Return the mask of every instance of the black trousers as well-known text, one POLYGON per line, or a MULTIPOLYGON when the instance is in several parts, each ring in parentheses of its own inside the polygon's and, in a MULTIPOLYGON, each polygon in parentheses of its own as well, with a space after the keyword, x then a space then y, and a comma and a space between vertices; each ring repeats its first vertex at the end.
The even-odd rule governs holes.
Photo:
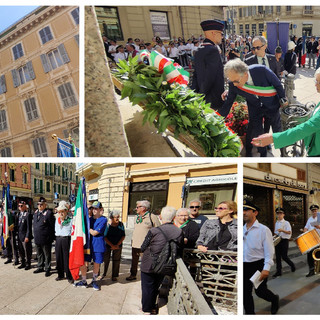
POLYGON ((30 239, 29 240, 28 242, 23 241, 23 243, 19 238, 18 240, 18 244, 19 252, 21 260, 21 263, 24 264, 26 263, 29 267, 31 265, 32 251, 32 243, 30 239))
MULTIPOLYGON (((253 285, 250 279, 257 270, 262 271, 264 264, 264 260, 263 259, 253 262, 244 262, 244 273, 243 294, 243 298, 244 304, 245 314, 255 314, 254 307, 254 302, 252 294, 253 285)), ((267 284, 267 279, 265 279, 255 291, 256 295, 261 298, 269 302, 275 301, 276 296, 273 292, 268 289, 267 284)))
POLYGON ((119 275, 120 263, 121 257, 122 247, 118 248, 120 249, 112 250, 108 245, 107 248, 104 254, 104 270, 103 274, 106 275, 110 261, 111 256, 112 254, 112 277, 118 277, 119 275))
POLYGON ((52 270, 51 269, 51 253, 52 243, 48 244, 46 244, 40 245, 36 244, 37 252, 38 263, 37 266, 39 269, 43 269, 46 271, 52 270))
POLYGON ((142 299, 142 311, 145 312, 150 312, 156 309, 157 309, 156 302, 159 291, 160 286, 163 280, 164 276, 159 274, 150 273, 146 273, 141 271, 141 277, 142 299))
POLYGON ((13 259, 13 257, 18 264, 19 261, 19 254, 18 247, 16 243, 16 239, 14 234, 13 236, 11 231, 10 233, 10 236, 7 238, 6 243, 6 248, 4 252, 8 259, 13 259), (13 256, 14 254, 14 258, 13 256))
POLYGON ((136 276, 137 274, 138 266, 141 250, 140 248, 136 248, 132 247, 132 259, 130 273, 132 276, 136 276))
POLYGON ((309 268, 309 272, 310 272, 314 271, 315 267, 314 264, 314 260, 312 256, 313 250, 312 250, 308 252, 307 255, 307 260, 309 268))
POLYGON ((55 249, 56 259, 56 266, 58 273, 59 278, 64 278, 64 273, 68 279, 72 279, 72 276, 69 269, 69 253, 71 237, 69 236, 57 236, 56 239, 55 249))
POLYGON ((294 263, 290 260, 287 254, 288 254, 289 240, 287 239, 281 239, 280 243, 275 247, 276 259, 276 265, 277 273, 280 273, 281 275, 282 264, 281 259, 283 259, 291 268, 294 267, 294 263))

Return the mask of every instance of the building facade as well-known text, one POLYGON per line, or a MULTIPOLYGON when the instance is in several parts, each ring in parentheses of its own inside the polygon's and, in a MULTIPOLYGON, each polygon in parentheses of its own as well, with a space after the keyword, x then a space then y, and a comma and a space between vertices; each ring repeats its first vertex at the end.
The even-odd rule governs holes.
POLYGON ((116 40, 120 43, 126 43, 129 37, 142 39, 146 42, 151 42, 153 37, 158 36, 162 39, 166 40, 174 38, 182 37, 186 40, 192 36, 199 37, 203 32, 200 26, 201 21, 209 19, 216 19, 223 20, 223 6, 116 6, 112 7, 108 6, 95 6, 101 34, 105 34, 108 38, 116 40))
POLYGON ((289 35, 297 35, 298 37, 303 36, 320 35, 319 28, 320 30, 320 6, 229 6, 224 8, 224 17, 228 24, 228 32, 231 33, 233 26, 234 33, 241 35, 248 35, 252 36, 257 35, 262 35, 266 30, 266 22, 289 22, 289 35))
POLYGON ((26 202, 30 207, 32 206, 31 185, 31 165, 27 163, 1 163, 0 166, 1 191, 1 199, 2 197, 2 188, 8 184, 10 185, 10 199, 11 205, 13 210, 17 210, 19 201, 22 200, 26 202))
POLYGON ((278 207, 284 208, 286 214, 285 219, 291 223, 294 237, 300 234, 306 223, 310 215, 309 207, 313 203, 320 204, 320 188, 320 168, 319 164, 295 164, 265 163, 252 163, 248 164, 244 164, 244 198, 254 202, 261 210, 258 216, 258 220, 269 227, 273 232, 276 219, 275 209, 278 207))
POLYGON ((79 100, 78 96, 79 90, 79 8, 63 6, 41 6, 36 9, 13 25, 0 33, 0 156, 5 157, 11 156, 18 157, 45 157, 57 155, 56 141, 51 138, 54 133, 61 138, 68 138, 69 132, 78 146, 79 140, 79 100))
POLYGON ((76 165, 73 163, 31 163, 31 196, 33 200, 33 208, 36 209, 40 197, 44 197, 46 200, 49 208, 52 209, 62 200, 74 203, 76 198, 79 179, 75 173, 76 169, 76 165))
POLYGON ((105 216, 111 209, 119 209, 122 213, 122 221, 127 222, 128 228, 133 227, 133 223, 136 213, 135 214, 136 201, 146 199, 151 202, 151 210, 158 215, 163 207, 167 205, 177 208, 187 206, 190 201, 199 198, 202 202, 202 208, 200 213, 209 216, 214 216, 214 207, 220 202, 224 200, 237 200, 237 165, 233 164, 217 164, 207 163, 203 164, 157 163, 117 163, 111 164, 103 163, 101 164, 86 164, 77 170, 78 175, 86 177, 87 191, 87 198, 89 203, 97 200, 101 201, 105 210, 105 216))

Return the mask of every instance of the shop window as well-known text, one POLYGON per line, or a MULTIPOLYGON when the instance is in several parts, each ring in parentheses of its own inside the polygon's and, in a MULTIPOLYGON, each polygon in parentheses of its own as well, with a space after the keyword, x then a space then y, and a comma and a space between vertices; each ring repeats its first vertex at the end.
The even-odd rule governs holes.
POLYGON ((197 199, 201 200, 201 207, 200 214, 210 215, 210 214, 214 215, 215 213, 214 209, 217 205, 223 201, 230 200, 234 200, 236 193, 236 184, 222 184, 220 185, 210 185, 194 186, 190 186, 185 199, 185 207, 188 207, 190 201, 197 199))
POLYGON ((132 183, 130 187, 129 204, 129 210, 128 215, 132 215, 136 214, 135 207, 136 209, 136 202, 142 200, 148 200, 151 204, 151 211, 156 214, 160 214, 162 208, 166 206, 167 201, 168 187, 168 180, 164 180, 160 181, 156 181, 137 183, 132 183))

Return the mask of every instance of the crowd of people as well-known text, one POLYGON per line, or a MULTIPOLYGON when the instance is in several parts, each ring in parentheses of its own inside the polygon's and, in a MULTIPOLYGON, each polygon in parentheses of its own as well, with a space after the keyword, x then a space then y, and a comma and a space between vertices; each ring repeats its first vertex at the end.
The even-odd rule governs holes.
MULTIPOLYGON (((252 279, 258 270, 259 272, 258 277, 259 285, 255 287, 255 292, 258 297, 271 303, 270 314, 276 314, 279 309, 279 295, 274 293, 268 288, 267 283, 271 268, 274 264, 273 258, 275 253, 276 259, 276 272, 271 276, 274 278, 282 277, 282 259, 289 265, 291 272, 296 272, 296 267, 292 260, 288 257, 289 240, 292 236, 292 229, 290 223, 285 220, 285 210, 279 206, 275 211, 277 218, 274 228, 274 238, 270 229, 259 222, 257 217, 261 211, 259 207, 249 200, 244 200, 243 207, 243 218, 244 222, 243 231, 244 272, 243 295, 244 310, 246 314, 255 314, 254 300, 252 293, 255 281, 252 279)), ((309 209, 312 215, 308 220, 303 230, 304 233, 313 230, 320 229, 319 218, 320 214, 318 205, 312 204, 309 209)), ((315 275, 315 262, 313 258, 313 248, 307 252, 307 262, 309 271, 305 277, 310 277, 315 275)))
MULTIPOLYGON (((90 224, 90 254, 84 254, 84 263, 80 268, 81 278, 76 283, 73 272, 69 268, 69 260, 71 237, 73 229, 73 210, 68 202, 61 201, 54 211, 48 210, 46 199, 41 197, 37 204, 38 208, 32 213, 25 201, 20 201, 17 212, 11 210, 10 237, 3 243, 2 258, 6 259, 5 264, 13 263, 19 269, 30 270, 32 266, 33 243, 36 250, 36 268, 33 274, 44 273, 46 277, 50 277, 53 272, 57 274, 56 281, 61 281, 65 279, 76 287, 86 288, 91 287, 95 290, 101 290, 100 281, 107 275, 109 264, 112 259, 111 281, 118 281, 121 261, 122 246, 126 235, 124 224, 120 220, 120 211, 112 210, 107 217, 103 215, 104 211, 101 202, 95 201, 88 209, 90 224), (56 272, 51 265, 53 243, 55 252, 56 272), (92 283, 87 283, 88 273, 92 264, 92 283)), ((210 219, 199 213, 201 209, 201 201, 197 199, 190 201, 188 208, 181 208, 177 210, 172 207, 163 207, 159 216, 150 211, 151 204, 148 200, 144 200, 136 202, 136 215, 131 244, 132 255, 130 275, 126 277, 127 281, 137 280, 138 266, 141 257, 141 267, 142 310, 145 314, 158 314, 158 308, 156 302, 159 288, 165 274, 154 272, 154 262, 167 241, 174 240, 178 247, 178 256, 181 256, 183 248, 198 249, 203 252, 214 250, 237 251, 237 204, 232 201, 223 201, 215 208, 216 218, 210 219)))

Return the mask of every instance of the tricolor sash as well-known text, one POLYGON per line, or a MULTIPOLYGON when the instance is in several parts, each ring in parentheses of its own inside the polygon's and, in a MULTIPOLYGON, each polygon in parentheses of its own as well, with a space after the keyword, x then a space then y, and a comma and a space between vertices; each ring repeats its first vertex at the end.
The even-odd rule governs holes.
POLYGON ((245 86, 241 87, 240 86, 237 88, 248 93, 256 95, 260 97, 271 97, 277 95, 277 93, 276 89, 272 86, 264 87, 251 85, 245 84, 243 85, 245 86))

